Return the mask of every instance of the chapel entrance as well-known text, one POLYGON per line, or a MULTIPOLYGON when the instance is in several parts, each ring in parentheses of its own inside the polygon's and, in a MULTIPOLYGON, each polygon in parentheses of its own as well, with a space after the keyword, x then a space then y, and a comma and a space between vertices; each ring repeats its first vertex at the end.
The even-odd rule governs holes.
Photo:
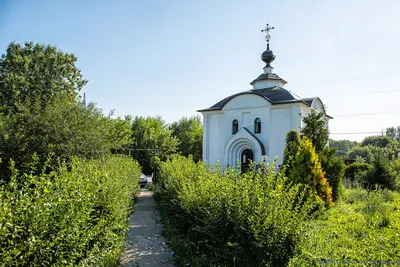
POLYGON ((242 172, 244 172, 248 171, 250 164, 251 161, 253 161, 253 151, 250 149, 245 149, 241 154, 241 168, 242 172))

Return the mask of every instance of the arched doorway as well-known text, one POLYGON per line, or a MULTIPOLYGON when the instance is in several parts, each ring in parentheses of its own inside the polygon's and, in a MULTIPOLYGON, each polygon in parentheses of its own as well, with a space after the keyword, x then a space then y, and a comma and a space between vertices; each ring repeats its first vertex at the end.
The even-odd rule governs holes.
POLYGON ((253 161, 253 151, 250 149, 246 149, 242 151, 241 156, 241 168, 242 172, 246 172, 249 169, 250 161, 253 161))

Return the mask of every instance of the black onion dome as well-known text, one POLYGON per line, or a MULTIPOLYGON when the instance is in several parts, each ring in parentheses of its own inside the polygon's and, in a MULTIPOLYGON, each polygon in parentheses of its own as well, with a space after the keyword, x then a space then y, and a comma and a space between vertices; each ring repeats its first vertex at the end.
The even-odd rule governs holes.
POLYGON ((275 56, 271 50, 268 49, 262 53, 261 57, 262 61, 264 61, 266 63, 266 67, 269 66, 270 66, 270 64, 275 58, 275 56))

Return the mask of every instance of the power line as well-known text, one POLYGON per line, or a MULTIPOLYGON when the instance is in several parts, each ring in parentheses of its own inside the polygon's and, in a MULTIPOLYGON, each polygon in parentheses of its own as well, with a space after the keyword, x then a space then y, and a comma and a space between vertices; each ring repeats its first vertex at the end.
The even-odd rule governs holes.
POLYGON ((400 89, 397 89, 393 90, 382 91, 368 92, 361 93, 347 94, 338 95, 326 96, 320 98, 335 98, 351 96, 368 95, 378 94, 385 93, 400 92, 400 89))
POLYGON ((342 78, 338 79, 321 81, 311 82, 300 84, 294 85, 298 86, 301 86, 313 84, 328 83, 346 81, 353 80, 357 80, 371 78, 385 76, 389 75, 400 74, 400 72, 391 72, 387 73, 382 73, 373 75, 363 76, 350 77, 346 78, 342 78))
MULTIPOLYGON (((400 72, 391 72, 387 73, 382 73, 373 75, 352 77, 342 78, 331 80, 319 81, 313 82, 309 82, 297 84, 293 84, 293 86, 303 86, 315 84, 331 83, 336 82, 355 80, 365 79, 378 77, 391 75, 400 74, 400 72)), ((394 90, 383 91, 377 92, 370 92, 360 93, 350 94, 340 95, 326 96, 322 98, 325 98, 345 97, 348 96, 364 95, 373 94, 384 93, 395 92, 399 92, 400 90, 400 89, 396 89, 394 90)), ((214 91, 199 92, 198 95, 205 94, 212 94, 222 92, 229 92, 232 90, 212 90, 214 91)), ((179 92, 173 93, 160 93, 155 95, 185 95, 189 93, 185 92, 179 92)), ((189 94, 193 95, 192 93, 189 94)))
POLYGON ((380 134, 383 132, 381 131, 377 132, 356 132, 340 133, 330 133, 330 135, 345 135, 360 134, 380 134))
POLYGON ((383 111, 385 112, 380 112, 364 113, 348 114, 343 114, 335 115, 335 117, 344 117, 357 116, 361 116, 376 115, 387 114, 400 113, 400 111, 383 111))

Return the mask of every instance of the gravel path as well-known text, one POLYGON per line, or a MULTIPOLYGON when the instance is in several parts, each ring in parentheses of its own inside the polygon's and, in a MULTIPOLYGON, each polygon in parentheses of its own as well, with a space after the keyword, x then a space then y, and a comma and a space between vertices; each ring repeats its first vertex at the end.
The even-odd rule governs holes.
POLYGON ((171 267, 175 266, 172 260, 171 250, 169 249, 163 236, 161 236, 162 227, 160 215, 157 209, 155 200, 154 200, 152 192, 142 188, 139 193, 137 201, 134 208, 134 212, 131 216, 129 222, 129 229, 127 234, 126 249, 122 258, 122 266, 127 267, 171 267))

